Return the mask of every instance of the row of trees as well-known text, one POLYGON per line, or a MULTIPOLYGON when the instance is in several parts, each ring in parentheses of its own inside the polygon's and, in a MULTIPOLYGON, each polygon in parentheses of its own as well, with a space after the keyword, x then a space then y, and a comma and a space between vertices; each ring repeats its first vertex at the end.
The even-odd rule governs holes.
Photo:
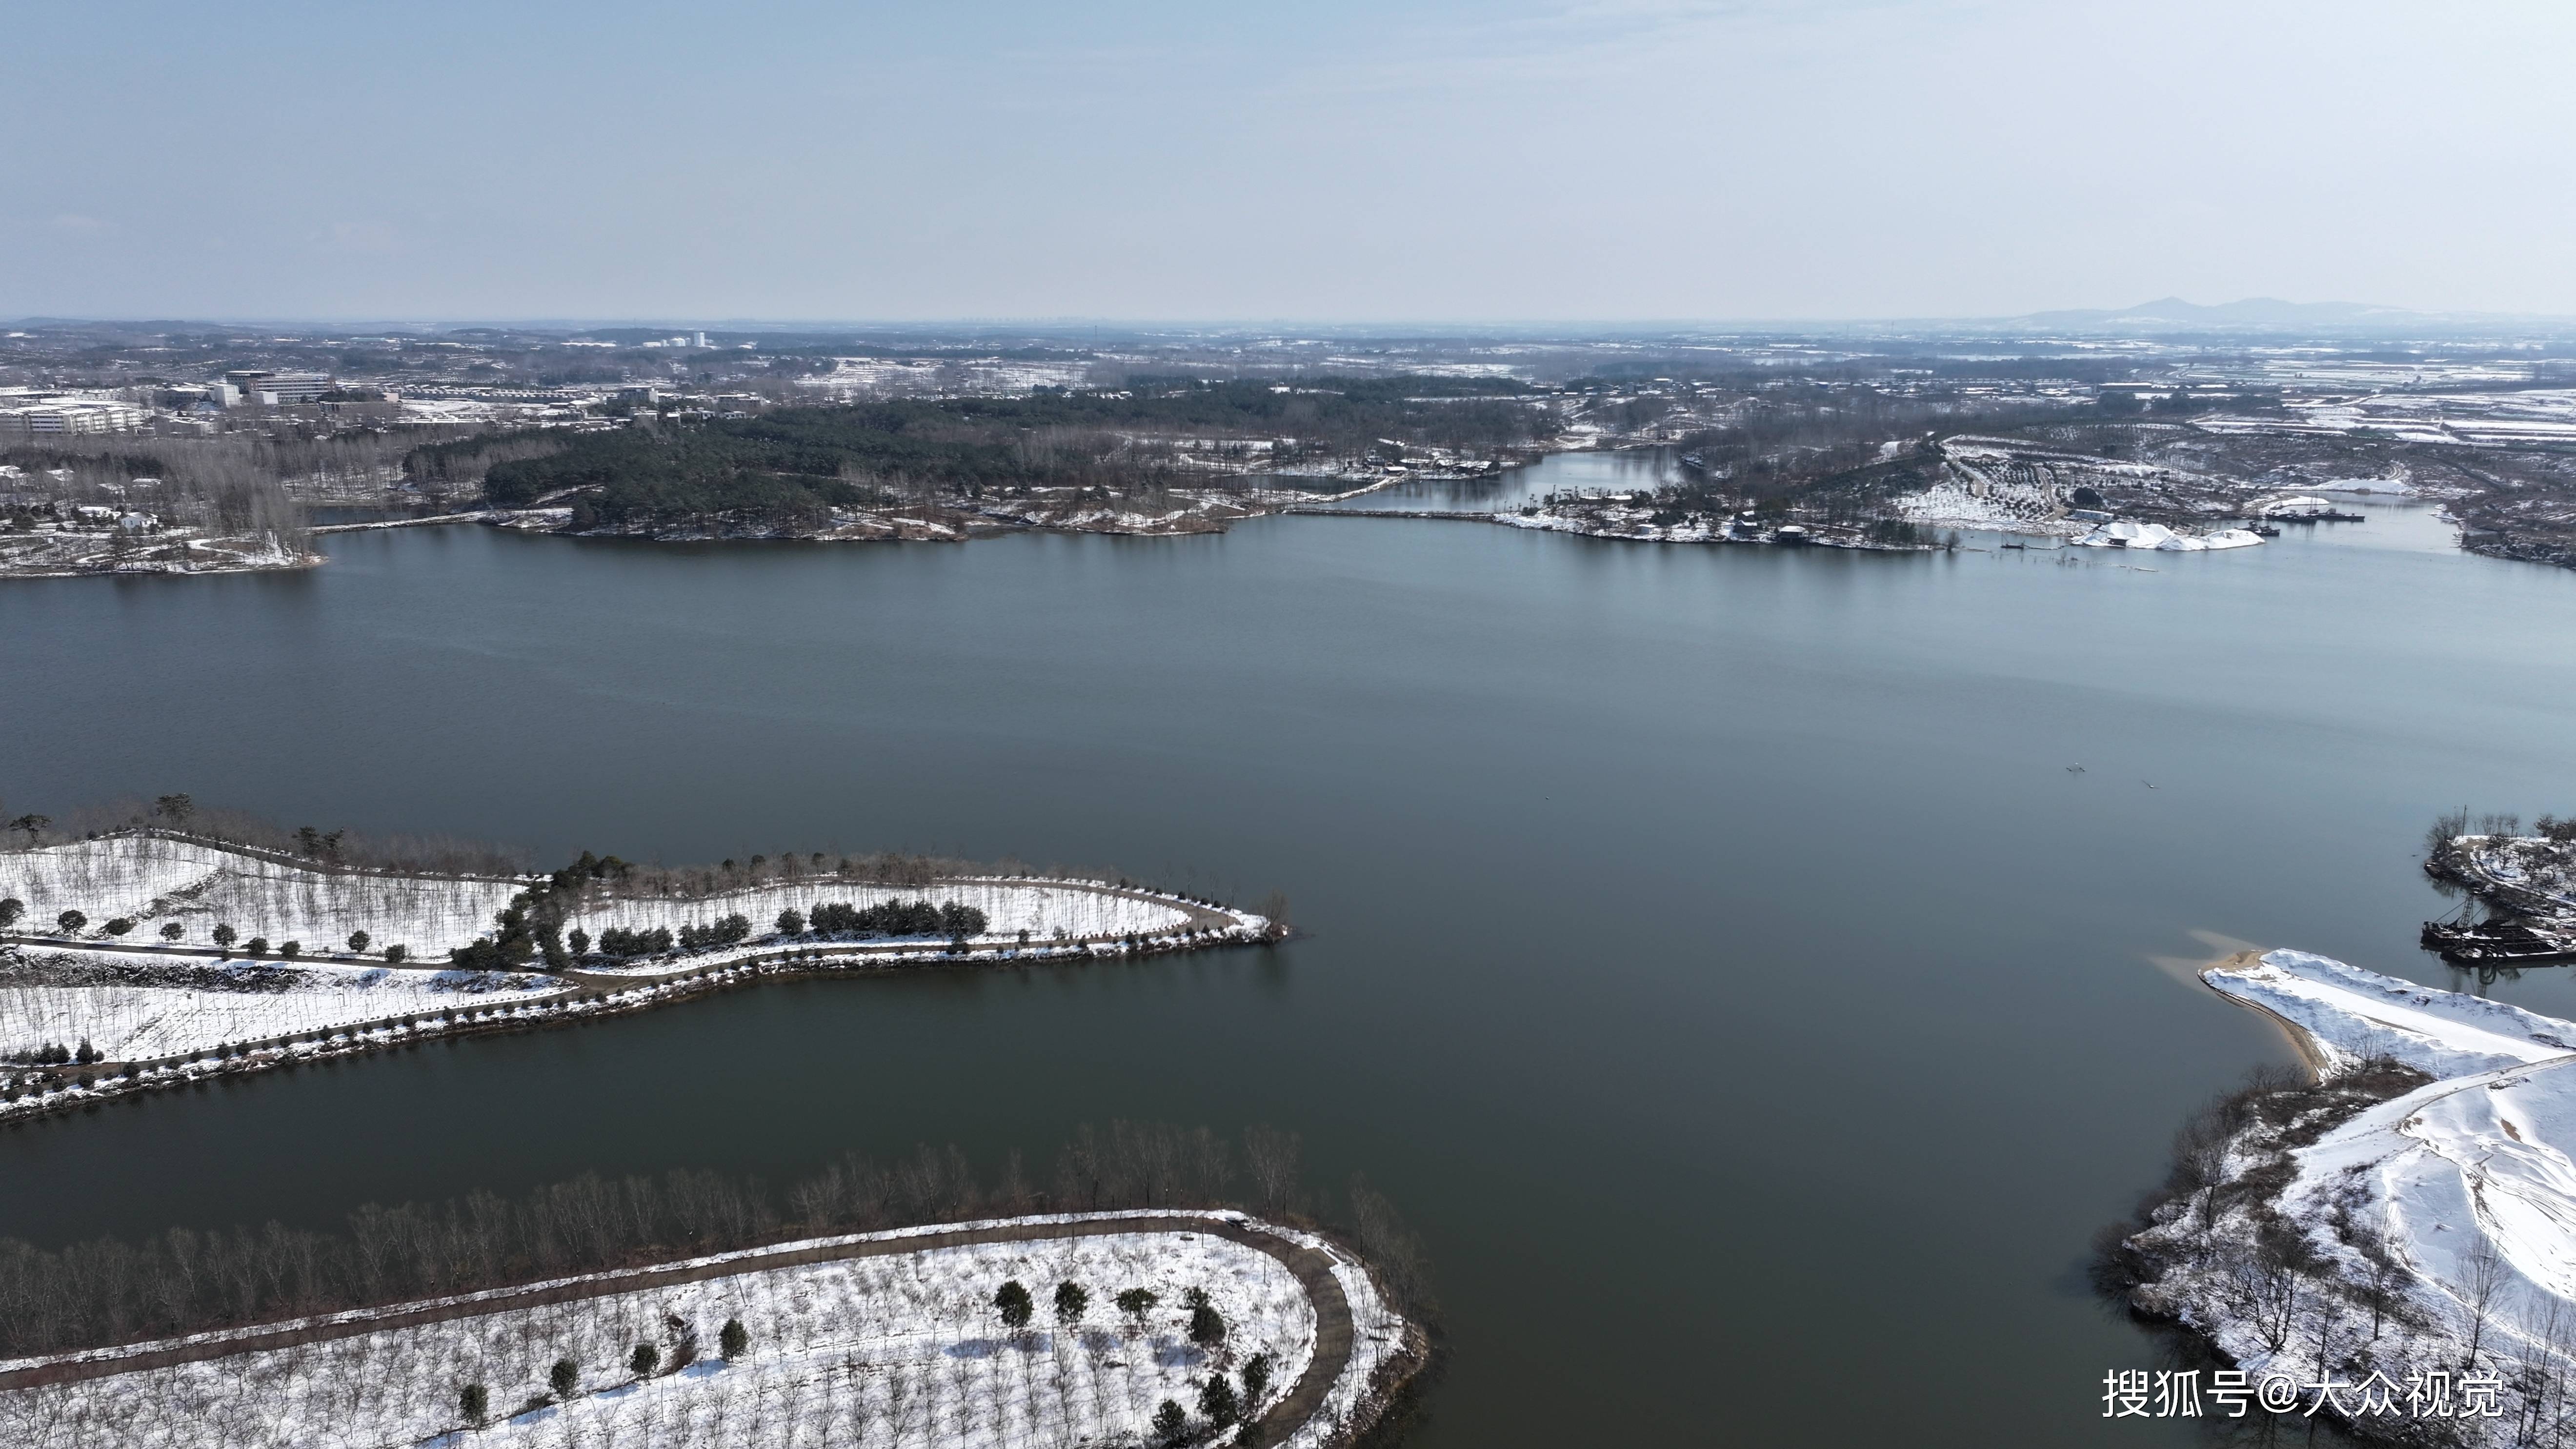
MULTIPOLYGON (((1060 1153, 1050 1188, 1032 1184, 1015 1152, 987 1179, 954 1146, 883 1164, 853 1154, 775 1198, 760 1184, 702 1172, 610 1179, 590 1174, 509 1200, 484 1191, 442 1204, 361 1207, 335 1232, 277 1224, 213 1231, 179 1228, 139 1243, 108 1238, 51 1249, 0 1239, 0 1356, 50 1353, 650 1263, 806 1236, 1045 1211, 1233 1206, 1280 1218, 1317 1205, 1299 1186, 1295 1135, 1256 1128, 1242 1142, 1249 1173, 1237 1173, 1230 1143, 1204 1130, 1114 1121, 1106 1130, 1084 1126, 1060 1153)), ((1349 1224, 1400 1300, 1420 1301, 1420 1252, 1382 1197, 1355 1180, 1346 1201, 1349 1224)))
MULTIPOLYGON (((1259 1413, 1272 1379, 1274 1362, 1270 1353, 1255 1353, 1242 1367, 1243 1391, 1238 1395, 1224 1368, 1214 1369, 1202 1383, 1198 1407, 1211 1434, 1259 1413)), ((1223 1344, 1229 1327, 1204 1288, 1188 1288, 1183 1299, 1190 1312, 1187 1336, 1201 1351, 1214 1352, 1223 1344)), ((1025 1330, 1034 1317, 1035 1301, 1027 1288, 1017 1280, 1008 1280, 996 1292, 992 1304, 1003 1327, 1014 1334, 1025 1330)), ((1058 1283, 1051 1298, 1058 1326, 1069 1329, 1079 1326, 1088 1310, 1091 1293, 1078 1282, 1058 1283)), ((1158 1407, 1152 1423, 1158 1439, 1166 1445, 1181 1443, 1192 1428, 1187 1412, 1174 1400, 1166 1399, 1158 1407)), ((1136 1333, 1145 1331, 1147 1316, 1160 1301, 1157 1294, 1140 1286, 1119 1291, 1113 1301, 1136 1333)))
MULTIPOLYGON (((521 1408, 520 1412, 550 1404, 567 1403, 582 1392, 581 1365, 573 1358, 561 1357, 548 1370, 548 1395, 521 1408)), ((492 1402, 488 1385, 474 1381, 458 1389, 458 1410, 462 1421, 479 1428, 487 1425, 492 1417, 492 1402)), ((650 1378, 664 1367, 660 1347, 652 1342, 638 1342, 629 1353, 625 1362, 635 1382, 650 1378)), ((739 1318, 728 1317, 719 1334, 719 1348, 722 1358, 729 1362, 741 1359, 748 1351, 751 1337, 739 1318)), ((673 1372, 689 1365, 686 1357, 669 1365, 673 1372)))
MULTIPOLYGON (((984 933, 988 921, 982 910, 954 902, 935 904, 926 900, 892 901, 864 907, 843 903, 819 903, 809 916, 792 908, 782 911, 773 924, 780 937, 876 935, 893 936, 943 935, 960 942, 984 933)), ((707 925, 682 924, 676 934, 669 928, 604 927, 595 941, 577 927, 566 936, 573 958, 592 952, 621 960, 679 950, 693 952, 719 949, 749 940, 753 926, 746 916, 733 912, 707 925)), ((459 948, 454 957, 461 963, 476 954, 473 948, 459 948)))
POLYGON ((324 868, 486 876, 523 874, 530 866, 527 851, 511 847, 441 835, 370 835, 343 828, 326 831, 311 825, 291 827, 249 812, 200 804, 185 792, 173 792, 148 801, 132 797, 75 809, 61 819, 34 812, 7 818, 5 829, 20 833, 27 846, 93 839, 115 832, 157 829, 286 857, 324 868))
MULTIPOLYGON (((91 922, 86 913, 76 908, 60 911, 53 922, 60 936, 77 937, 91 922)), ((10 929, 25 915, 26 903, 14 897, 0 898, 0 930, 10 929)), ((218 922, 209 930, 209 939, 227 954, 241 937, 230 923, 218 922)), ((100 924, 104 935, 121 940, 139 924, 131 917, 117 917, 100 924)), ((163 941, 175 944, 185 938, 186 926, 182 921, 169 920, 162 923, 157 932, 163 941)), ((364 953, 375 943, 369 932, 353 931, 345 941, 350 953, 364 953)), ((255 956, 271 954, 271 944, 264 936, 254 936, 242 943, 244 954, 255 956)), ((386 961, 400 964, 408 955, 407 946, 392 943, 382 949, 386 961)), ((288 957, 299 956, 303 948, 300 941, 288 940, 277 945, 274 953, 288 957)))
POLYGON ((869 935, 904 936, 943 935, 954 940, 965 940, 985 933, 988 922, 983 910, 954 901, 940 904, 923 899, 911 901, 893 900, 862 908, 845 903, 818 903, 808 918, 791 909, 782 912, 775 923, 780 935, 797 936, 809 933, 825 936, 869 935))

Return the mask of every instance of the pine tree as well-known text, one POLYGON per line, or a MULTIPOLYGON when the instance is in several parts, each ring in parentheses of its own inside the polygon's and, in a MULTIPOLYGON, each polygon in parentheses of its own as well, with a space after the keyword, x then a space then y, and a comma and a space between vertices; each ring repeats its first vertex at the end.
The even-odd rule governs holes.
POLYGON ((994 1297, 993 1302, 1005 1327, 1014 1330, 1024 1328, 1033 1316, 1034 1302, 1026 1288, 1015 1279, 1004 1283, 994 1297))
POLYGON ((746 1354, 749 1346, 749 1336, 747 1330, 738 1318, 728 1318, 720 1330, 719 1343, 721 1356, 729 1363, 739 1359, 746 1354))
POLYGON ((1138 1331, 1144 1329, 1146 1317, 1158 1303, 1158 1296, 1149 1290, 1139 1287, 1125 1290, 1116 1295, 1114 1301, 1120 1312, 1130 1318, 1138 1331))
POLYGON ((1200 1412, 1216 1428, 1221 1429, 1235 1422, 1240 1412, 1237 1397, 1231 1383, 1222 1372, 1212 1374, 1202 1389, 1200 1399, 1200 1412))
POLYGON ((572 1359, 567 1357, 557 1360, 549 1371, 549 1385, 557 1401, 568 1401, 578 1392, 580 1378, 579 1365, 572 1359))
POLYGON ((1089 1293, 1077 1282, 1067 1281, 1056 1286, 1053 1297, 1055 1315, 1059 1323, 1069 1327, 1079 1322, 1088 1309, 1089 1293))
POLYGON ((1224 1339, 1227 1328, 1224 1320, 1203 1289, 1193 1288, 1188 1291, 1187 1298, 1191 1311, 1189 1334, 1191 1341, 1201 1347, 1212 1349, 1224 1339))

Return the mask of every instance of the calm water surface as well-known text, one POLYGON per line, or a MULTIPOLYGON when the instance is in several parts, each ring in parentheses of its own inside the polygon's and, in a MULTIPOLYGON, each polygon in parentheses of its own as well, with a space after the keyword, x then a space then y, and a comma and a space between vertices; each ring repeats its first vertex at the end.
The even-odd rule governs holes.
MULTIPOLYGON (((788 848, 899 847, 1110 866, 1243 899, 1281 888, 1310 936, 1284 948, 1109 966, 777 985, 599 1027, 434 1048, 0 1132, 0 1231, 42 1240, 269 1218, 328 1224, 357 1203, 685 1164, 787 1179, 842 1151, 958 1141, 990 1159, 1114 1116, 1298 1129, 1321 1180, 1363 1173, 1403 1205, 1431 1247, 1456 1352, 1420 1444, 2180 1442, 2171 1426, 2099 1423, 2100 1374, 2153 1363, 2151 1340, 2099 1310, 2079 1280, 2088 1235, 2154 1181, 2180 1114, 2283 1044, 2183 970, 2234 943, 2298 946, 2453 985, 2411 942, 2434 899, 2413 856, 2437 810, 2576 807, 2576 575, 2459 556, 2429 515, 2377 506, 2370 522, 2213 557, 1969 553, 1902 557, 1624 545, 1456 523, 1300 517, 1179 541, 1022 537, 961 546, 653 547, 446 528, 333 537, 329 568, 289 578, 19 584, 0 592, 0 792, 12 813, 174 788, 328 826, 449 832, 682 861, 788 848)), ((2576 1011, 2564 972, 2494 986, 2539 1010, 2576 1011)))

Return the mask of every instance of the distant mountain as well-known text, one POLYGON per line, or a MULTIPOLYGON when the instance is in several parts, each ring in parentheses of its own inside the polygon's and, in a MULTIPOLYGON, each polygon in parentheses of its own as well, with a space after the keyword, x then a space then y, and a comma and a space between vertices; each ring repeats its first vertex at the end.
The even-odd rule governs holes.
POLYGON ((2296 303, 2273 298, 2252 298, 2214 305, 2195 304, 2177 297, 2168 297, 2124 309, 2076 309, 2035 313, 2009 320, 2018 324, 2043 328, 2092 331, 2336 329, 2398 323, 2425 316, 2405 309, 2347 302, 2296 303))

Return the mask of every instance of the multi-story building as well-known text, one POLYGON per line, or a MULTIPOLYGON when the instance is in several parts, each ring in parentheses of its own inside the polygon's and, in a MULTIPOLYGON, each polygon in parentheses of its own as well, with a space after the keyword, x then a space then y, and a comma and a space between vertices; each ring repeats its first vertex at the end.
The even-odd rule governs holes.
POLYGON ((49 399, 0 409, 0 429, 30 436, 70 435, 130 431, 141 427, 147 415, 144 410, 131 404, 112 399, 62 397, 49 399))
POLYGON ((308 372, 278 372, 254 369, 245 369, 225 372, 223 383, 238 390, 241 402, 270 406, 314 401, 335 386, 327 374, 308 372))

